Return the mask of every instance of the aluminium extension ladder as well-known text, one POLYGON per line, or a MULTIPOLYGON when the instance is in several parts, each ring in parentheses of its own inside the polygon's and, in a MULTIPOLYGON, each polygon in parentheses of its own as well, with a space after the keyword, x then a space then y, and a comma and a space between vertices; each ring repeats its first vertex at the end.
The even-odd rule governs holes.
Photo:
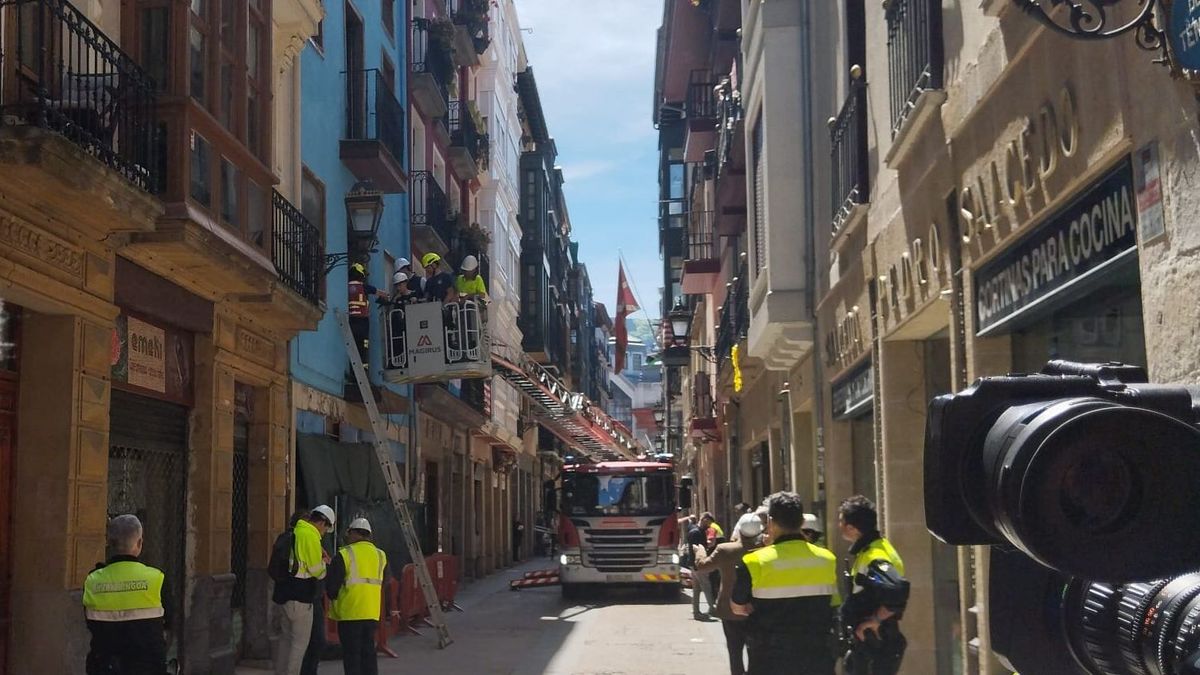
POLYGON ((372 427, 374 450, 410 555, 415 566, 415 575, 424 596, 432 622, 439 636, 439 648, 445 648, 453 642, 446 624, 440 602, 417 538, 411 515, 406 502, 407 491, 399 476, 386 439, 386 431, 366 376, 367 372, 363 365, 349 324, 344 311, 337 309, 335 314, 341 329, 344 344, 351 363, 351 368, 372 427))

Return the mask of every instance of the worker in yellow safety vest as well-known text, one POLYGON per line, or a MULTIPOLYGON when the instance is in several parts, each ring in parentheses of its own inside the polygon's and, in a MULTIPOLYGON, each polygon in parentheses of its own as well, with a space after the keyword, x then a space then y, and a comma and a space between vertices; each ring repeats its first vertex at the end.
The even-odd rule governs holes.
POLYGON ((83 603, 88 628, 91 634, 91 644, 86 663, 87 675, 118 673, 125 675, 162 675, 166 668, 165 611, 162 599, 164 573, 139 561, 143 546, 143 526, 134 514, 118 515, 110 520, 107 527, 108 544, 114 555, 105 563, 99 564, 84 580, 83 603))
POLYGON ((374 639, 382 609, 382 594, 387 562, 386 554, 372 543, 372 529, 368 520, 360 517, 350 523, 347 535, 349 544, 341 548, 330 564, 327 577, 327 592, 332 601, 330 617, 338 623, 338 633, 343 652, 344 672, 348 675, 374 675, 378 673, 374 639))
POLYGON ((802 532, 804 510, 800 496, 791 492, 780 492, 769 497, 767 530, 772 544, 745 555, 736 571, 730 604, 734 613, 747 616, 746 631, 750 675, 772 675, 786 673, 803 673, 807 675, 834 675, 833 638, 835 607, 841 603, 837 588, 837 562, 833 553, 807 541, 802 532))

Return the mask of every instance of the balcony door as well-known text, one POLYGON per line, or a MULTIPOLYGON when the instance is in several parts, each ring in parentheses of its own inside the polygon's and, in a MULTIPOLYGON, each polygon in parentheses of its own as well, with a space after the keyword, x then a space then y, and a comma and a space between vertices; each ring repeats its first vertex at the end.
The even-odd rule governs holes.
POLYGON ((363 20, 350 3, 345 3, 345 52, 347 95, 348 138, 358 139, 365 138, 367 123, 367 103, 363 20))

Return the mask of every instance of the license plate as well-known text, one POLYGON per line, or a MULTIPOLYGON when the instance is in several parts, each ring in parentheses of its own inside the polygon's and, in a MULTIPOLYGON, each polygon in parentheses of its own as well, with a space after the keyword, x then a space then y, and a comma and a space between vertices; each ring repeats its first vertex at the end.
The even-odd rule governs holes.
POLYGON ((605 579, 609 582, 628 582, 633 580, 633 574, 608 574, 605 579))

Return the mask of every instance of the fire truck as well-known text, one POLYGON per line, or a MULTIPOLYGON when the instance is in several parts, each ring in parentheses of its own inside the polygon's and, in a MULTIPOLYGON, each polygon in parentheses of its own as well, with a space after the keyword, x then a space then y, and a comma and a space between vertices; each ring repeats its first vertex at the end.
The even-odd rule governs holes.
POLYGON ((668 597, 678 594, 680 586, 675 473, 673 464, 642 461, 613 461, 564 466, 560 478, 561 498, 558 505, 559 574, 563 597, 574 598, 586 586, 642 584, 655 586, 668 597))

